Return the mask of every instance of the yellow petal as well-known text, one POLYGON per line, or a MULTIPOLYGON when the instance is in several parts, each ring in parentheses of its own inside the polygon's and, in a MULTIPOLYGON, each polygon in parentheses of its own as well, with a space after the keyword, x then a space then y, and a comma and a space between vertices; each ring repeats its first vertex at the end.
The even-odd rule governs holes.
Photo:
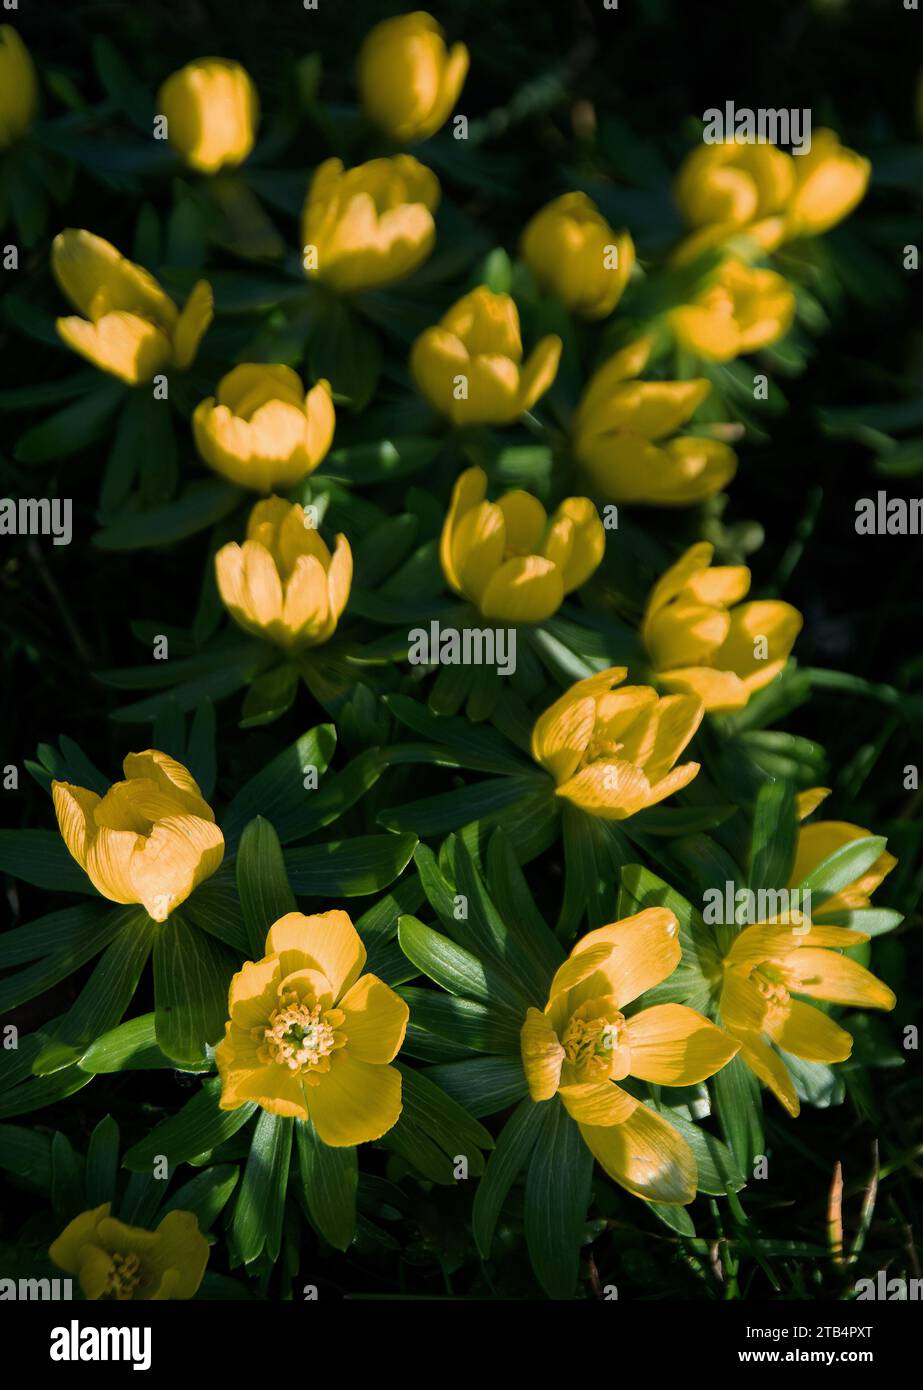
POLYGON ((360 1061, 381 1064, 392 1061, 399 1051, 403 1042, 409 1017, 409 1010, 406 1002, 376 976, 368 974, 360 977, 340 999, 339 1005, 345 1016, 343 1026, 351 1055, 360 1061))
POLYGON ((54 807, 60 831, 70 854, 82 868, 86 867, 87 854, 96 832, 96 825, 93 813, 101 798, 95 792, 63 782, 54 780, 51 785, 54 807))
POLYGON ((702 704, 705 711, 711 713, 725 713, 743 709, 748 703, 751 691, 737 675, 732 672, 715 670, 708 667, 683 667, 657 673, 658 684, 668 691, 695 696, 702 704))
POLYGON ((553 615, 561 605, 564 595, 562 573, 553 562, 536 555, 509 559, 491 574, 480 596, 479 605, 483 617, 513 623, 528 623, 541 622, 553 615))
POLYGON ((632 762, 615 760, 599 760, 585 767, 557 787, 555 794, 572 802, 585 812, 605 819, 622 820, 644 808, 650 800, 651 786, 643 771, 632 762))
POLYGON ((809 947, 787 956, 780 964, 788 988, 795 992, 832 1003, 868 1008, 894 1009, 896 1001, 893 991, 863 966, 849 957, 826 950, 809 947))
POLYGON ((785 1051, 810 1062, 835 1063, 845 1061, 851 1053, 853 1041, 852 1036, 821 1011, 797 1000, 792 1000, 784 1016, 773 1022, 769 1032, 774 1042, 785 1051))
POLYGON ((224 856, 224 838, 219 828, 213 822, 189 815, 177 815, 158 821, 149 836, 136 846, 130 865, 130 877, 135 896, 155 921, 164 921, 171 912, 189 897, 195 888, 219 868, 224 856))
POLYGON ((195 358, 200 344, 214 316, 214 299, 211 286, 202 279, 195 284, 178 319, 173 336, 173 355, 176 365, 181 369, 187 368, 195 358))
POLYGON ((610 946, 612 952, 601 967, 609 981, 619 1008, 625 1007, 646 991, 653 988, 667 978, 680 963, 679 923, 669 908, 651 907, 629 917, 587 933, 574 947, 571 958, 577 960, 586 952, 604 945, 610 946))
POLYGON ((266 938, 266 955, 279 954, 283 976, 304 968, 318 968, 329 981, 337 1001, 358 978, 366 959, 366 950, 348 914, 340 910, 332 910, 309 916, 296 912, 287 914, 272 925, 266 938))
POLYGON ((725 609, 691 602, 683 596, 660 610, 647 624, 645 642, 654 668, 659 671, 704 664, 720 647, 730 627, 730 616, 725 609))
POLYGON ((85 230, 67 229, 54 238, 51 255, 52 269, 59 286, 85 318, 100 318, 93 308, 102 298, 108 311, 128 313, 149 321, 167 333, 172 331, 177 319, 177 308, 148 271, 125 258, 111 243, 85 230))
POLYGON ((698 542, 687 549, 683 554, 655 583, 648 598, 642 632, 647 643, 647 627, 652 618, 672 600, 687 588, 696 577, 707 571, 714 553, 714 548, 709 542, 698 542))
POLYGON ((133 880, 133 863, 135 854, 145 843, 144 836, 130 830, 119 830, 100 826, 87 852, 86 871, 94 885, 102 895, 114 902, 125 904, 139 902, 139 896, 133 880))
POLYGON ((531 409, 541 396, 545 394, 553 382, 557 373, 563 345, 561 339, 554 335, 549 335, 541 340, 535 347, 522 368, 520 376, 518 402, 518 413, 531 409))
POLYGON ((640 1103, 625 1122, 606 1126, 580 1125, 581 1134, 596 1159, 609 1177, 635 1195, 649 1201, 668 1204, 684 1205, 692 1201, 696 1193, 697 1173, 695 1158, 686 1142, 664 1118, 640 1103))
POLYGON ((402 1107, 402 1081, 400 1073, 395 1067, 374 1065, 354 1058, 348 1046, 332 1053, 330 1071, 321 1076, 318 1086, 306 1088, 311 1119, 322 1142, 333 1147, 347 1147, 381 1138, 398 1121, 402 1107))
POLYGON ((589 498, 571 497, 562 502, 554 516, 542 552, 561 569, 565 593, 570 593, 580 588, 595 571, 604 557, 606 540, 605 531, 595 506, 589 498))
POLYGON ((496 503, 503 516, 507 549, 517 555, 524 556, 538 552, 547 523, 547 515, 541 503, 530 494, 521 490, 515 490, 508 493, 496 503))
POLYGON ((741 1044, 740 1057, 764 1085, 768 1087, 792 1117, 797 1117, 800 1111, 800 1103, 790 1075, 783 1061, 769 1044, 756 1033, 735 1030, 734 1035, 741 1044))
POLYGON ((547 1015, 534 1007, 529 1007, 521 1032, 521 1050, 523 1066, 531 1097, 536 1102, 548 1100, 558 1089, 565 1052, 547 1015))
POLYGON ((209 1257, 209 1242, 199 1229, 198 1220, 192 1212, 172 1209, 160 1222, 156 1231, 157 1242, 146 1254, 144 1262, 145 1272, 160 1283, 161 1293, 165 1288, 170 1275, 168 1296, 172 1299, 191 1299, 200 1286, 209 1257))
POLYGON ((801 614, 789 604, 770 600, 740 604, 731 611, 728 634, 721 646, 713 653, 712 662, 717 669, 733 671, 752 689, 760 688, 773 678, 769 668, 787 660, 803 622, 801 614))
POLYGON ((820 787, 803 790, 796 794, 796 817, 799 822, 810 816, 831 793, 831 789, 820 787))
POLYGON ((581 1125, 609 1126, 625 1123, 640 1103, 610 1080, 600 1083, 584 1083, 563 1085, 559 1089, 559 1095, 570 1117, 581 1125))
POLYGON ((215 821, 214 813, 203 798, 198 784, 185 766, 161 751, 150 749, 142 752, 127 754, 123 761, 124 776, 129 780, 137 778, 150 780, 175 802, 177 808, 206 820, 215 821))
POLYGON ((690 1008, 674 1003, 668 1003, 647 1009, 633 1016, 626 1025, 628 1045, 631 1052, 631 1075, 658 1085, 684 1086, 697 1084, 721 1069, 740 1050, 737 1043, 703 1016, 690 1008))
POLYGON ((59 335, 67 345, 94 365, 131 385, 150 380, 169 364, 172 355, 170 342, 163 330, 151 323, 128 312, 119 311, 106 314, 95 323, 76 317, 60 318, 55 322, 59 335))
POLYGON ((229 991, 229 1013, 232 1022, 246 1032, 266 1024, 270 1015, 277 1006, 277 989, 282 977, 280 964, 276 957, 268 957, 256 962, 246 962, 232 979, 229 991))
POLYGON ((111 1203, 107 1202, 92 1209, 81 1213, 69 1222, 65 1229, 49 1247, 49 1257, 60 1268, 71 1274, 76 1274, 80 1266, 81 1254, 84 1249, 95 1242, 97 1229, 100 1221, 109 1215, 111 1203))

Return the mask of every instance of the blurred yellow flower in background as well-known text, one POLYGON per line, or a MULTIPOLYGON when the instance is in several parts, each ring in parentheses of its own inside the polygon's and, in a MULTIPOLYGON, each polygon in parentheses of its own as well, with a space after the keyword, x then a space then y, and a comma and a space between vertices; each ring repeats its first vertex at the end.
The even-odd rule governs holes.
POLYGON ((553 978, 545 1010, 530 1007, 521 1034, 522 1061, 532 1101, 543 1102, 558 1096, 599 1164, 614 1181, 645 1200, 684 1205, 694 1199, 697 1186, 697 1165, 689 1145, 666 1119, 616 1084, 631 1076, 658 1086, 694 1086, 721 1069, 738 1052, 738 1044, 703 1016, 687 1006, 671 1002, 641 1010, 626 1019, 624 1008, 669 977, 680 963, 679 925, 674 913, 663 907, 651 907, 633 916, 590 932, 580 939, 553 978))
POLYGON ((340 159, 328 159, 315 170, 302 214, 302 234, 305 270, 339 291, 355 291, 388 284, 410 274, 430 254, 435 240, 434 214, 441 194, 437 176, 410 155, 375 159, 346 171, 340 159))
POLYGON ((256 89, 246 70, 236 61, 218 58, 206 58, 192 62, 170 75, 161 86, 157 99, 158 112, 167 117, 167 139, 190 168, 211 175, 224 167, 236 167, 247 158, 253 148, 259 116, 259 101, 256 89))
POLYGON ((335 413, 328 382, 320 380, 307 394, 299 375, 286 365, 248 363, 236 366, 218 383, 217 396, 201 401, 193 415, 193 431, 198 452, 209 467, 236 484, 262 492, 291 487, 313 472, 324 459, 332 441, 335 425, 335 413))
POLYGON ((509 622, 541 622, 557 611, 567 594, 579 588, 599 566, 605 549, 605 532, 594 505, 587 498, 573 497, 563 501, 550 519, 540 501, 520 489, 508 493, 496 503, 486 501, 487 476, 481 468, 470 468, 457 479, 442 532, 440 550, 443 571, 452 589, 472 602, 483 616, 509 622))
POLYGON ((600 495, 608 501, 663 506, 688 506, 706 499, 722 489, 736 471, 736 455, 727 445, 715 439, 695 436, 669 437, 688 421, 712 388, 706 378, 671 382, 634 380, 646 366, 653 340, 645 336, 615 354, 596 371, 585 390, 573 420, 574 453, 600 495))
POLYGON ((173 1210, 164 1216, 155 1231, 128 1225, 110 1215, 111 1204, 107 1202, 74 1218, 49 1248, 50 1259, 59 1267, 76 1276, 84 1297, 90 1300, 155 1301, 192 1298, 200 1286, 209 1257, 209 1242, 199 1229, 197 1217, 190 1211, 173 1210))
POLYGON ((486 424, 510 424, 533 405, 553 382, 560 358, 561 340, 553 334, 540 340, 524 364, 518 307, 509 295, 495 292, 482 285, 465 295, 444 314, 438 325, 425 329, 413 345, 410 362, 413 379, 430 404, 457 425, 486 424))
POLYGON ((821 129, 814 132, 810 152, 795 159, 795 183, 786 220, 786 239, 804 235, 817 235, 826 232, 848 215, 865 196, 871 172, 871 161, 842 145, 833 130, 821 129))
POLYGON ((323 1144, 342 1148, 378 1139, 396 1124, 401 1112, 401 1073, 389 1064, 401 1049, 409 1015, 407 1004, 375 975, 362 973, 367 952, 347 913, 335 910, 309 916, 293 911, 275 922, 267 934, 264 959, 246 963, 231 981, 225 1037, 214 1051, 222 1085, 220 1106, 227 1111, 253 1101, 272 1114, 310 1120, 323 1144))
POLYGON ((781 242, 784 232, 784 213, 795 185, 795 158, 771 145, 764 143, 747 144, 729 141, 724 143, 700 145, 686 157, 675 180, 674 193, 677 204, 687 224, 705 235, 693 239, 697 250, 722 240, 731 233, 743 231, 765 250, 772 250, 781 242))
POLYGON ((10 146, 28 130, 36 113, 38 98, 38 86, 35 68, 28 50, 15 29, 8 25, 0 25, 0 150, 10 146))
MULTIPOLYGON (((789 886, 796 887, 827 858, 847 845, 870 836, 871 832, 849 822, 837 821, 818 821, 799 829, 794 863, 789 886)), ((832 914, 868 909, 871 905, 871 896, 885 878, 896 867, 898 860, 884 849, 874 863, 855 880, 812 908, 812 916, 819 919, 832 914)), ((798 820, 806 820, 830 793, 827 788, 813 788, 797 794, 798 820)))
POLYGON ((531 744, 532 757, 551 774, 556 784, 556 794, 590 814, 612 820, 621 820, 657 803, 690 783, 700 770, 699 762, 675 763, 698 729, 705 711, 697 696, 681 694, 659 697, 650 686, 628 686, 615 690, 628 674, 625 667, 613 667, 575 683, 538 718, 533 730, 531 744))
POLYGON ((667 319, 679 345, 705 359, 724 362, 771 345, 787 334, 794 318, 796 303, 793 291, 785 278, 772 270, 749 266, 737 258, 728 257, 709 279, 704 289, 688 303, 669 311, 667 319))
POLYGON ((726 712, 744 708, 751 695, 771 682, 783 670, 803 622, 800 612, 785 602, 771 600, 741 603, 750 588, 751 575, 747 566, 710 566, 715 548, 705 541, 692 546, 652 587, 640 631, 658 683, 670 690, 698 695, 709 712, 726 712))
POLYGON ((337 535, 333 555, 312 523, 312 516, 300 505, 274 496, 257 503, 250 514, 245 544, 227 543, 215 556, 216 579, 222 600, 236 624, 252 634, 292 651, 325 643, 333 634, 348 600, 352 577, 352 551, 344 534, 337 535))
POLYGON ((567 307, 583 317, 596 320, 610 314, 621 298, 635 264, 635 247, 627 231, 616 234, 588 196, 581 192, 571 192, 555 199, 539 211, 528 223, 522 235, 521 250, 524 259, 542 287, 560 297, 567 307))
POLYGON ((468 72, 469 54, 465 44, 458 43, 447 51, 442 27, 426 12, 419 11, 381 21, 369 31, 360 49, 358 61, 358 81, 362 104, 369 118, 396 143, 413 143, 427 139, 443 125, 454 107, 468 72))
POLYGON ((54 238, 51 255, 52 267, 58 285, 84 317, 73 316, 56 319, 57 332, 65 343, 96 366, 131 385, 148 381, 171 365, 183 370, 191 364, 214 315, 212 289, 204 279, 196 283, 181 313, 149 272, 124 257, 111 243, 85 230, 67 229, 54 238))
POLYGON ((88 789, 57 780, 52 782, 52 795, 60 832, 71 855, 87 874, 96 889, 109 900, 124 904, 140 903, 155 921, 162 922, 189 897, 195 888, 218 869, 224 857, 224 839, 211 810, 189 770, 160 750, 128 754, 123 761, 124 781, 114 783, 103 797, 88 789))

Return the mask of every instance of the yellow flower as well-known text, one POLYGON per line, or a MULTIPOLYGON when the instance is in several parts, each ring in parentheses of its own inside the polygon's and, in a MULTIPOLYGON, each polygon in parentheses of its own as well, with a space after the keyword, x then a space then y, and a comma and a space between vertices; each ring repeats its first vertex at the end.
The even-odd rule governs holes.
POLYGON ((110 1216, 110 1202, 76 1216, 49 1248, 50 1259, 59 1267, 76 1276, 86 1299, 161 1301, 192 1298, 200 1286, 209 1257, 208 1239, 200 1232, 196 1215, 187 1211, 173 1210, 163 1217, 155 1231, 128 1225, 110 1216))
POLYGON ((693 414, 712 388, 706 379, 668 382, 634 380, 646 365, 653 341, 645 336, 614 355, 592 377, 579 404, 573 426, 575 454, 601 496, 609 501, 662 506, 688 506, 702 501, 720 491, 734 475, 737 466, 734 451, 716 439, 692 436, 670 438, 693 414))
POLYGON ((557 611, 566 595, 581 587, 600 564, 605 550, 605 532, 594 506, 587 498, 571 497, 562 502, 550 520, 541 502, 522 490, 510 491, 496 503, 486 501, 486 473, 477 467, 466 470, 457 480, 442 532, 440 552, 443 571, 452 589, 472 602, 484 617, 510 622, 541 622, 557 611))
POLYGON ((0 149, 10 146, 26 132, 33 120, 37 108, 38 88, 35 69, 30 54, 15 29, 8 25, 0 25, 0 149))
POLYGON ((627 231, 616 234, 588 196, 581 192, 571 192, 555 199, 538 212, 526 226, 521 243, 522 255, 542 287, 560 297, 567 306, 586 318, 597 319, 609 315, 621 298, 635 262, 634 244, 627 231))
POLYGON ((217 584, 223 601, 234 621, 246 630, 287 650, 297 650, 325 643, 333 634, 348 599, 352 577, 352 552, 346 537, 339 533, 332 555, 302 506, 274 496, 257 503, 250 514, 244 546, 231 542, 220 549, 215 558, 217 584))
POLYGON ((530 1007, 521 1034, 522 1060, 532 1100, 540 1103, 558 1095, 595 1158, 614 1181, 645 1200, 684 1205, 695 1198, 698 1165, 687 1143, 661 1115, 635 1099, 616 1083, 630 1076, 661 1086, 696 1085, 722 1068, 738 1052, 738 1044, 692 1008, 674 1003, 653 1006, 625 1018, 624 1007, 671 975, 681 959, 677 918, 666 908, 656 907, 586 934, 554 976, 544 1012, 530 1007))
POLYGON ((814 133, 810 151, 794 160, 795 168, 795 183, 786 220, 786 238, 824 233, 848 215, 864 197, 868 185, 871 169, 870 161, 842 145, 834 132, 822 128, 814 133))
POLYGON ((684 245, 683 258, 710 245, 719 243, 734 233, 744 232, 764 250, 773 250, 781 242, 785 229, 784 214, 795 185, 795 164, 799 161, 770 144, 729 142, 699 146, 686 157, 675 180, 674 191, 676 201, 684 220, 697 231, 684 245))
MULTIPOLYGON (((850 843, 870 836, 871 832, 851 823, 839 821, 819 821, 799 829, 795 860, 789 886, 796 887, 828 857, 850 843)), ((883 850, 879 857, 860 877, 814 908, 812 916, 818 918, 831 914, 865 909, 871 906, 871 895, 897 864, 897 858, 883 850)), ((826 788, 814 788, 798 794, 797 801, 798 819, 804 821, 830 793, 826 788)))
POLYGON ((770 683, 783 669, 803 622, 800 612, 781 600, 740 603, 750 588, 750 570, 744 566, 709 567, 715 549, 703 541, 694 545, 653 585, 640 631, 659 684, 667 689, 697 695, 707 711, 715 713, 743 709, 753 693, 770 683))
POLYGON ((56 320, 57 331, 66 344, 98 367, 132 385, 149 380, 172 364, 182 370, 190 365, 213 316, 213 295, 208 283, 200 280, 193 288, 181 313, 149 272, 125 258, 109 242, 85 230, 67 229, 55 238, 52 247, 52 268, 61 289, 84 317, 72 316, 56 320))
POLYGON ((212 174, 222 168, 240 165, 252 151, 259 115, 259 102, 255 86, 245 69, 238 62, 217 58, 208 58, 192 62, 169 76, 160 88, 157 99, 158 111, 166 116, 168 140, 190 167, 202 173, 212 174))
POLYGON ((335 414, 328 382, 320 381, 307 395, 298 374, 285 365, 244 364, 235 367, 219 381, 217 396, 202 401, 193 414, 193 429, 197 449, 208 466, 234 483, 263 492, 294 486, 315 470, 327 454, 334 434, 335 414))
POLYGON ((859 932, 810 922, 794 912, 789 922, 753 925, 738 933, 725 959, 720 1000, 721 1023, 739 1041, 741 1058, 793 1116, 799 1114, 799 1102, 791 1076, 776 1047, 808 1062, 833 1063, 849 1058, 853 1037, 825 1014, 792 994, 836 1004, 891 1010, 896 1002, 892 991, 862 966, 838 951, 864 943, 870 938, 859 932))
POLYGON ((615 691, 628 672, 615 666, 576 683, 537 719, 531 739, 532 757, 554 777, 557 794, 592 815, 619 821, 659 802, 689 784, 700 770, 697 761, 673 766, 701 724, 704 710, 697 696, 678 694, 661 697, 649 686, 628 686, 615 691))
POLYGON ((424 330, 412 347, 410 367, 418 388, 430 403, 456 425, 489 424, 511 424, 550 388, 556 374, 562 346, 560 339, 552 334, 540 340, 524 364, 518 307, 509 295, 494 293, 483 284, 463 297, 445 313, 439 324, 424 330))
POLYGON ((358 77, 361 100, 367 115, 396 143, 411 143, 427 139, 445 123, 460 93, 469 68, 469 54, 465 45, 457 43, 447 52, 441 26, 426 12, 420 11, 381 21, 368 33, 359 52, 358 77))
POLYGON ((430 254, 435 240, 434 213, 441 195, 437 176, 411 156, 376 159, 345 171, 340 159, 330 158, 316 168, 302 214, 302 232, 306 270, 337 290, 350 291, 378 287, 409 275, 430 254))
POLYGON ((123 761, 124 781, 113 784, 103 798, 93 791, 59 781, 52 781, 53 800, 60 830, 69 852, 104 897, 121 904, 141 903, 155 921, 164 921, 199 885, 219 868, 224 854, 224 838, 195 780, 183 765, 156 749, 127 755, 123 761))
POLYGON ((776 342, 788 332, 795 314, 795 296, 785 278, 772 270, 749 266, 737 258, 728 257, 710 278, 706 286, 691 302, 670 311, 666 317, 678 343, 686 349, 705 359, 724 362, 744 354, 757 351, 776 342))
POLYGON ((337 1148, 378 1139, 395 1125, 401 1111, 401 1075, 390 1063, 402 1045, 409 1015, 407 1004, 376 976, 362 973, 367 953, 347 913, 335 910, 309 916, 293 911, 275 922, 267 935, 263 960, 246 963, 231 981, 225 1037, 214 1052, 222 1084, 220 1108, 230 1110, 252 1101, 273 1114, 311 1121, 323 1143, 337 1148))

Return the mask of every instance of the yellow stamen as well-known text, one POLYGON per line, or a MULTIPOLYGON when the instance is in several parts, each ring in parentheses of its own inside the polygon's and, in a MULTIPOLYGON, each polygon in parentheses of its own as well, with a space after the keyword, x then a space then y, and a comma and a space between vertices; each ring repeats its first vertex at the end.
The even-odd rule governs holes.
POLYGON ((142 1276, 140 1256, 136 1253, 122 1254, 116 1253, 111 1256, 111 1263, 102 1297, 114 1298, 119 1301, 131 1300, 142 1276))

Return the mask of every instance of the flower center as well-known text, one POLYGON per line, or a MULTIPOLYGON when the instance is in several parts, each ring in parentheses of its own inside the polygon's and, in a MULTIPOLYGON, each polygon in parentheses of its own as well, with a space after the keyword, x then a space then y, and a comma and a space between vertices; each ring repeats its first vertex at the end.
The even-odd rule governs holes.
POLYGON ((267 1056, 266 1060, 278 1063, 293 1071, 316 1068, 338 1046, 333 1024, 342 1016, 336 1011, 324 1011, 321 1005, 299 1001, 294 996, 287 994, 282 997, 282 1006, 271 1015, 268 1027, 256 1030, 259 1041, 263 1043, 267 1056))
POLYGON ((598 1061, 610 1062, 614 1051, 620 1046, 624 1021, 621 1017, 615 1022, 602 1017, 588 1020, 575 1016, 570 1019, 562 1041, 567 1060, 579 1067, 598 1061))
POLYGON ((111 1256, 111 1262, 104 1289, 103 1296, 122 1301, 131 1300, 142 1276, 140 1256, 135 1253, 122 1254, 116 1253, 111 1256))
POLYGON ((786 1009, 790 998, 789 993, 784 983, 781 973, 773 966, 765 962, 753 970, 751 979, 771 1009, 786 1009))

